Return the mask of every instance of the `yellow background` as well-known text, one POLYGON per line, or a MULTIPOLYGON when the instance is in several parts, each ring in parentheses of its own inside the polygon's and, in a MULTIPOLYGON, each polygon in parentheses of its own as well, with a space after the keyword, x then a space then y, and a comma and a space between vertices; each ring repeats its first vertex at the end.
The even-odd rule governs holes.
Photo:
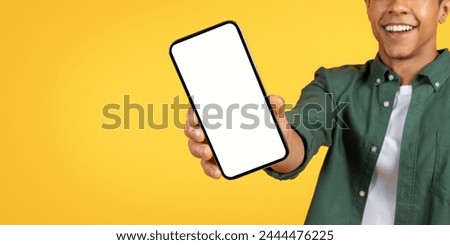
MULTIPOLYGON (((186 104, 186 97, 169 57, 168 50, 170 43, 176 39, 222 21, 231 19, 239 22, 267 91, 284 97, 287 103, 295 103, 301 90, 313 77, 313 72, 320 66, 329 67, 352 63, 362 63, 376 55, 377 45, 372 36, 362 0, 318 1, 236 1, 23 1, 1 0, 0 8, 0 224, 302 224, 305 217, 325 152, 323 148, 304 173, 294 181, 276 181, 261 171, 234 181, 208 179, 203 173, 198 160, 190 156, 182 130, 175 128, 172 122, 166 130, 137 129, 137 113, 132 114, 132 129, 105 130, 101 128, 102 123, 112 123, 102 115, 102 106, 111 103, 123 104, 123 95, 129 94, 132 102, 143 105, 154 104, 156 122, 161 121, 161 105, 171 103, 178 94, 186 104)), ((439 48, 450 45, 450 24, 440 27, 439 48)))

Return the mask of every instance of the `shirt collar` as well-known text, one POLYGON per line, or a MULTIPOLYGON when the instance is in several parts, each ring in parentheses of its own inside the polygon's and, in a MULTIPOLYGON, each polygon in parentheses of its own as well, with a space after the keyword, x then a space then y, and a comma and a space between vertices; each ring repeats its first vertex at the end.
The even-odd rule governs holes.
MULTIPOLYGON (((448 49, 438 50, 439 54, 438 57, 432 62, 419 72, 419 76, 425 77, 428 82, 437 90, 449 79, 450 75, 450 53, 448 49)), ((398 75, 385 65, 384 65, 380 58, 378 54, 372 63, 371 70, 371 81, 373 81, 375 86, 377 86, 385 82, 393 80, 399 81, 398 75)))
MULTIPOLYGON (((386 66, 384 65, 379 56, 379 54, 377 54, 377 55, 373 62, 372 61, 371 70, 371 77, 370 81, 374 83, 375 86, 377 86, 387 81, 389 81, 386 77, 390 71, 390 69, 386 66)), ((394 74, 393 72, 390 74, 394 74)))
POLYGON ((439 56, 431 63, 424 68, 419 74, 420 75, 426 77, 428 81, 433 86, 435 90, 437 90, 444 85, 447 80, 449 79, 450 75, 450 54, 447 48, 443 50, 439 50, 439 56))

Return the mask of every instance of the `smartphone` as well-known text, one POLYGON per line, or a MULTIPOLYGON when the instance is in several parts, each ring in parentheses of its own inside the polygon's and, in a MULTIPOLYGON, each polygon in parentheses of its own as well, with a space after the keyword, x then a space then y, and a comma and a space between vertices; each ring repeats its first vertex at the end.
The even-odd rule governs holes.
POLYGON ((226 21, 177 40, 170 47, 170 55, 185 91, 202 127, 217 163, 224 177, 228 179, 235 179, 271 165, 286 158, 288 154, 288 148, 279 126, 272 111, 270 110, 269 101, 240 29, 234 21, 226 21))

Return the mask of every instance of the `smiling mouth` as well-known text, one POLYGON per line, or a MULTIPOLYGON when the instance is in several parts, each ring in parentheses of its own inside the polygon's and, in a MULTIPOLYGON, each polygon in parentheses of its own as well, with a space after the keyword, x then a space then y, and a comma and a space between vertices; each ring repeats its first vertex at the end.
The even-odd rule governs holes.
POLYGON ((407 25, 387 25, 382 28, 388 32, 393 33, 397 33, 408 32, 416 28, 417 28, 417 26, 407 25))

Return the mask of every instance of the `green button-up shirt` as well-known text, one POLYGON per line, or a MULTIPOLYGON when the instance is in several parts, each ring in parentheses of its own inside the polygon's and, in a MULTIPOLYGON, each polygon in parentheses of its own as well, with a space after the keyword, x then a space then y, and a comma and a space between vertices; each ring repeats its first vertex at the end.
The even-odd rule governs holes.
MULTIPOLYGON (((290 173, 282 174, 266 168, 268 174, 279 179, 292 179, 302 171, 321 146, 330 146, 321 171, 313 199, 305 223, 309 224, 361 224, 364 209, 372 176, 384 139, 391 113, 395 95, 399 88, 399 76, 377 58, 362 65, 353 65, 330 69, 321 68, 316 72, 314 81, 303 89, 299 100, 293 110, 286 114, 290 123, 303 139, 306 148, 305 159, 299 168, 290 173)), ((395 219, 395 224, 450 224, 450 59, 450 54, 447 49, 439 51, 440 55, 430 64, 422 70, 412 83, 413 90, 410 104, 405 123, 401 145, 398 177, 395 219)))

